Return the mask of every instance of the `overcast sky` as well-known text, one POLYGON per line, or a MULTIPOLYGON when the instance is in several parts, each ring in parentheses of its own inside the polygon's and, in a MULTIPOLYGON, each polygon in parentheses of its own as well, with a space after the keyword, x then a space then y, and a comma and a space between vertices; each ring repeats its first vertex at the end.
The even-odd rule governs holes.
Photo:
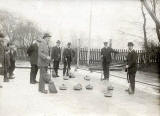
MULTIPOLYGON (((71 38, 76 36, 82 39, 81 41, 82 45, 86 46, 88 42, 89 34, 90 11, 91 7, 90 8, 91 3, 90 0, 0 0, 0 9, 4 9, 21 16, 26 18, 32 21, 45 31, 50 32, 54 37, 52 38, 54 42, 58 39, 64 40, 64 43, 71 41, 71 38)), ((103 46, 103 41, 107 41, 112 38, 113 46, 115 48, 126 48, 127 42, 132 41, 136 43, 136 48, 140 48, 139 42, 143 42, 143 39, 139 37, 143 37, 142 24, 143 20, 140 7, 141 5, 139 1, 135 0, 93 0, 92 4, 91 37, 91 47, 99 47, 103 46), (132 36, 136 34, 136 37, 132 36)), ((149 19, 149 24, 154 26, 154 22, 149 19)))

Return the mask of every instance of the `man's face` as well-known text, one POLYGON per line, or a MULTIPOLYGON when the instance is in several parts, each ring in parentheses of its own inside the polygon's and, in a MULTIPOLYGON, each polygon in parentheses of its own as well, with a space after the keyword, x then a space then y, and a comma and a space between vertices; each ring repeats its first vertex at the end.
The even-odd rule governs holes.
POLYGON ((49 42, 51 37, 46 37, 45 39, 47 42, 48 44, 49 42))
POLYGON ((128 46, 128 50, 129 48, 130 52, 133 48, 133 46, 128 46))
POLYGON ((68 48, 71 48, 71 45, 68 45, 68 48))
POLYGON ((105 43, 104 46, 107 47, 109 45, 105 43))
POLYGON ((60 47, 60 43, 57 43, 57 46, 60 47))

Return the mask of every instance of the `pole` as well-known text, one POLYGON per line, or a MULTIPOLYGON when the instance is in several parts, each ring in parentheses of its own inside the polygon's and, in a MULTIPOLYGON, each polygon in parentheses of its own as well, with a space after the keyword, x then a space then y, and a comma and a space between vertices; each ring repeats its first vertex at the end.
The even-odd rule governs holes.
POLYGON ((80 39, 78 39, 77 44, 77 68, 79 68, 79 58, 80 46, 80 39))
POLYGON ((89 25, 89 36, 88 47, 87 60, 87 64, 89 67, 90 54, 90 46, 91 40, 91 36, 92 22, 92 7, 93 1, 91 0, 90 3, 90 12, 89 25))

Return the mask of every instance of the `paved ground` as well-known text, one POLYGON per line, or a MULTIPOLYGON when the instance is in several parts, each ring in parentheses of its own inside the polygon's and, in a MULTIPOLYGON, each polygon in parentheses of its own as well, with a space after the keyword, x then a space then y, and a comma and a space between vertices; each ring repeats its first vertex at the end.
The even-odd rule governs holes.
MULTIPOLYGON (((135 95, 129 95, 123 90, 127 88, 127 84, 126 80, 117 78, 111 76, 111 81, 115 89, 114 89, 113 93, 113 97, 107 98, 103 96, 104 84, 100 79, 100 73, 90 73, 87 71, 79 70, 75 73, 76 77, 69 80, 63 80, 61 77, 53 79, 55 83, 57 88, 63 83, 67 84, 68 90, 64 91, 59 90, 57 94, 43 94, 38 92, 38 84, 34 85, 29 85, 29 75, 30 69, 16 69, 15 72, 16 78, 8 83, 2 83, 3 87, 0 91, 0 116, 108 116, 159 116, 160 112, 159 107, 160 109, 160 102, 159 100, 160 96, 155 89, 148 86, 136 83, 136 91, 135 95), (85 89, 85 85, 89 83, 82 78, 86 75, 88 75, 92 78, 90 83, 94 86, 94 89, 90 91, 85 89), (82 91, 74 91, 72 86, 78 83, 80 83, 84 86, 82 91)), ((123 72, 111 72, 111 74, 116 74, 120 75, 123 72)), ((62 75, 62 71, 60 71, 60 75, 62 75)), ((39 74, 36 76, 39 77, 39 74)), ((46 87, 47 90, 47 84, 46 87)))

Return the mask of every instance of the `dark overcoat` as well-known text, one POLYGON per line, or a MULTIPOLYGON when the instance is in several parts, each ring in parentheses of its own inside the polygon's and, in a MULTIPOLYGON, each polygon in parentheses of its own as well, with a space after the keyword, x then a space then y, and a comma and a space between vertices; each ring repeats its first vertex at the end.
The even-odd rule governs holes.
POLYGON ((29 48, 28 47, 27 53, 30 58, 30 61, 31 65, 37 65, 38 61, 38 47, 37 43, 32 44, 29 48))
POLYGON ((137 54, 135 50, 131 50, 133 51, 128 52, 127 58, 128 72, 129 73, 136 73, 137 69, 137 54))
POLYGON ((51 57, 53 59, 55 60, 53 61, 60 61, 61 59, 61 51, 60 47, 55 46, 55 47, 52 48, 51 57))
POLYGON ((112 49, 113 48, 107 47, 108 48, 104 47, 101 49, 101 53, 103 62, 110 63, 112 61, 111 54, 111 53, 115 53, 117 52, 112 49))

